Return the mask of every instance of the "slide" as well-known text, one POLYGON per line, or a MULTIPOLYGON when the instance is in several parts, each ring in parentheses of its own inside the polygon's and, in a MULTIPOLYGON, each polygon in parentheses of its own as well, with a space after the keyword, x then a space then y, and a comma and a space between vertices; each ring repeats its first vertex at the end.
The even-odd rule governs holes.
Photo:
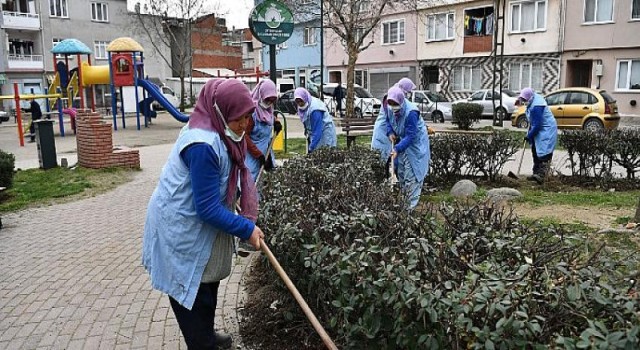
POLYGON ((144 88, 148 92, 150 96, 161 104, 173 117, 179 121, 187 123, 189 119, 188 115, 183 114, 174 107, 164 96, 161 91, 156 85, 149 81, 144 79, 138 79, 138 85, 144 88))

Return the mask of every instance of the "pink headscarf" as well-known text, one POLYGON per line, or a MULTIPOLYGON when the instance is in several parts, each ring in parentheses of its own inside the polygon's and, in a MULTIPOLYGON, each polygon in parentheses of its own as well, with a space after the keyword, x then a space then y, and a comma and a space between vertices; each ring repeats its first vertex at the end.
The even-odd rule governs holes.
MULTIPOLYGON (((303 100, 304 102, 308 104, 307 108, 309 108, 312 100, 312 96, 311 95, 305 88, 299 87, 294 91, 294 100, 299 98, 303 100)), ((306 111, 306 109, 301 111, 298 107, 298 114, 301 120, 302 120, 306 111)))
POLYGON ((217 132, 227 148, 232 162, 225 202, 232 209, 235 205, 238 176, 234 175, 240 173, 241 194, 240 199, 241 215, 255 222, 257 218, 258 210, 257 190, 250 174, 244 163, 246 150, 246 142, 244 137, 241 142, 236 143, 225 135, 225 127, 222 118, 229 122, 238 120, 255 109, 249 89, 241 82, 236 80, 212 79, 205 84, 200 93, 194 110, 191 114, 189 120, 189 127, 209 130, 217 132), (217 104, 222 115, 218 115, 213 104, 217 104))
POLYGON ((399 111, 394 114, 399 115, 400 115, 404 109, 406 104, 405 103, 405 96, 403 91, 400 87, 396 85, 389 89, 387 94, 387 98, 388 100, 396 102, 401 107, 400 111, 399 111))
POLYGON ((405 78, 400 79, 396 85, 397 86, 402 89, 404 93, 408 93, 412 91, 416 88, 416 85, 410 79, 405 77, 405 78))
POLYGON ((257 119, 272 126, 274 121, 273 114, 274 109, 273 106, 267 109, 263 108, 260 104, 260 102, 268 98, 277 97, 277 93, 275 84, 270 80, 261 80, 254 89, 252 93, 252 97, 254 104, 256 108, 255 111, 257 119))

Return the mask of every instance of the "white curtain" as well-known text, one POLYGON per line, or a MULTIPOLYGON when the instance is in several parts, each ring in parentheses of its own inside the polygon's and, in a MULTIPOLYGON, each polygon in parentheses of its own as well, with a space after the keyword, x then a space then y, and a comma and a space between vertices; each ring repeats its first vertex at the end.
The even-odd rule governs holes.
POLYGON ((607 21, 611 21, 612 19, 613 7, 613 0, 597 0, 597 9, 596 20, 599 22, 607 21))
POLYGON ((632 61, 631 71, 631 75, 630 79, 629 88, 636 89, 640 89, 640 60, 634 60, 636 61, 632 61))
POLYGON ((435 39, 442 39, 446 38, 446 27, 447 29, 446 20, 446 14, 441 14, 434 16, 436 17, 435 32, 435 39))
POLYGON ((453 70, 453 90, 455 91, 459 91, 463 90, 462 85, 462 67, 455 67, 453 70))
POLYGON ((470 68, 472 72, 471 86, 471 90, 476 90, 481 89, 482 85, 482 72, 480 68, 476 67, 477 68, 470 68))
POLYGON ((627 60, 622 62, 619 62, 618 79, 618 83, 617 88, 620 89, 626 89, 628 88, 627 83, 628 69, 629 69, 627 60))
POLYGON ((521 14, 522 14, 520 30, 525 31, 533 30, 535 26, 535 20, 536 16, 535 9, 535 3, 532 2, 528 3, 521 3, 521 14))

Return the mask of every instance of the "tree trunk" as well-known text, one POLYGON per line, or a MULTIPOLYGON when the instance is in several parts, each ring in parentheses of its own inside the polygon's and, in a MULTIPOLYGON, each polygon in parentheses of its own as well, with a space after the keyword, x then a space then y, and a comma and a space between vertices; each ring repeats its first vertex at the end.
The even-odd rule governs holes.
POLYGON ((636 223, 640 223, 640 196, 638 202, 638 203, 635 214, 634 221, 636 223))
POLYGON ((358 57, 359 53, 355 42, 347 42, 348 50, 348 55, 347 78, 347 84, 346 107, 346 118, 353 118, 357 117, 355 114, 355 107, 359 107, 354 105, 354 89, 355 67, 358 57))
POLYGON ((185 97, 185 77, 184 70, 182 70, 180 74, 180 82, 181 86, 180 93, 180 102, 179 100, 180 111, 183 112, 185 111, 184 101, 185 97))

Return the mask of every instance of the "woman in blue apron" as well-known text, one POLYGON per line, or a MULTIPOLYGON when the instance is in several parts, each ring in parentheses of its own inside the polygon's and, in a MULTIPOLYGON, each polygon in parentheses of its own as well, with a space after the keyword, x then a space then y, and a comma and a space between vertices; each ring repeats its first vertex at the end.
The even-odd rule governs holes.
POLYGON ((408 199, 408 209, 414 209, 419 201, 423 182, 428 173, 430 158, 430 145, 425 122, 420 116, 419 109, 412 103, 405 99, 404 91, 399 86, 394 86, 387 92, 387 135, 393 146, 391 153, 392 157, 397 157, 398 163, 398 177, 402 190, 408 199))
POLYGON ((310 93, 305 88, 297 88, 294 93, 294 98, 298 108, 298 114, 305 128, 305 134, 309 140, 308 152, 310 153, 321 147, 337 147, 337 142, 336 131, 333 119, 329 113, 325 104, 317 98, 312 97, 310 93))
POLYGON ((275 156, 272 150, 269 155, 266 154, 270 144, 275 136, 273 133, 278 134, 282 129, 282 124, 274 117, 274 105, 277 99, 276 85, 270 80, 261 80, 252 92, 252 98, 255 106, 255 110, 248 124, 245 137, 246 139, 248 152, 245 163, 255 181, 262 167, 266 170, 273 169, 275 162, 275 156))

